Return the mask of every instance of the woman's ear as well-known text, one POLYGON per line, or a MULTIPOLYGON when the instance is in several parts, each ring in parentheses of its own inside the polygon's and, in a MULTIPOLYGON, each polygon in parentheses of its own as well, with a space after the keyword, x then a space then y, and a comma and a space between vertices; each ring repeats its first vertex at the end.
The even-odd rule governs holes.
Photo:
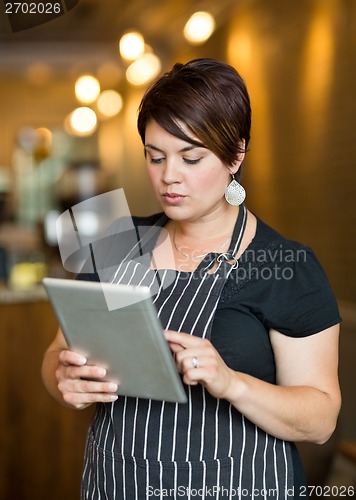
POLYGON ((240 151, 237 156, 237 159, 233 162, 229 168, 230 173, 232 174, 236 174, 238 171, 245 157, 245 140, 242 140, 240 144, 240 151))

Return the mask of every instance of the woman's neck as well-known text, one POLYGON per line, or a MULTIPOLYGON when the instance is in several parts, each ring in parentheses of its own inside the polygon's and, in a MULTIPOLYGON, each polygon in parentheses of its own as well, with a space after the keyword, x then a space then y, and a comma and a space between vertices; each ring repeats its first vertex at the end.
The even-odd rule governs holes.
MULTIPOLYGON (((178 270, 190 272, 196 269, 197 265, 202 259, 204 254, 217 251, 222 253, 227 251, 232 237, 238 214, 238 208, 232 217, 231 211, 229 217, 219 218, 212 218, 208 221, 177 221, 169 220, 165 227, 166 233, 163 233, 154 251, 153 256, 152 267, 162 269, 174 268, 178 270)), ((248 211, 247 218, 247 224, 238 254, 236 255, 237 259, 245 250, 255 236, 256 228, 256 218, 248 211)))
POLYGON ((176 238, 181 238, 187 240, 193 240, 197 243, 198 241, 207 242, 214 241, 225 238, 230 234, 231 236, 233 231, 239 211, 239 207, 228 206, 224 211, 220 210, 211 214, 192 220, 171 220, 169 224, 171 233, 176 235, 176 238))

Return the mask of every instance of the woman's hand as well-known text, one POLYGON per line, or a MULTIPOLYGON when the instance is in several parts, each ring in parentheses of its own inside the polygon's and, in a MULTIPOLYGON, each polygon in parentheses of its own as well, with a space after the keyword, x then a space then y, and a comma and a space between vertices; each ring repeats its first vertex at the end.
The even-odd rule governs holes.
POLYGON ((86 358, 79 354, 70 350, 65 349, 60 352, 58 358, 58 365, 55 374, 58 384, 58 388, 62 395, 64 402, 71 407, 78 409, 82 409, 94 403, 99 402, 106 403, 115 401, 118 397, 116 393, 118 387, 116 383, 108 382, 103 380, 106 375, 106 370, 102 367, 86 364, 86 358))
POLYGON ((201 384, 215 397, 224 399, 232 381, 234 372, 227 366, 217 351, 213 346, 209 340, 200 338, 189 334, 167 330, 164 333, 171 349, 175 356, 178 371, 182 374, 184 383, 188 385, 194 385, 201 384))

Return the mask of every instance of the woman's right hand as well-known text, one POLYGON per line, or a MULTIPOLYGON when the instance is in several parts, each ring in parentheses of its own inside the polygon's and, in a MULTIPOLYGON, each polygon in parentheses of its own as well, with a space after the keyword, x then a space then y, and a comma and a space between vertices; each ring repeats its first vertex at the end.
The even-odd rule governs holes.
POLYGON ((107 403, 115 401, 118 397, 116 393, 119 386, 115 383, 104 380, 106 373, 105 368, 93 365, 88 365, 85 357, 71 350, 65 349, 60 352, 58 358, 58 366, 55 373, 59 391, 61 392, 64 402, 71 407, 78 409, 83 409, 92 404, 98 402, 107 403))

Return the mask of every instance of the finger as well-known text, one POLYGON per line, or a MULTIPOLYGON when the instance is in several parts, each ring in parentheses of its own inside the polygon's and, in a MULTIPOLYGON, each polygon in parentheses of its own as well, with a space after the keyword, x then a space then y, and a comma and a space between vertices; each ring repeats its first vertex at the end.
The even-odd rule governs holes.
POLYGON ((177 363, 181 365, 183 369, 196 368, 203 366, 203 363, 207 365, 210 357, 208 352, 205 350, 193 348, 189 348, 176 353, 176 359, 177 363))
POLYGON ((190 380, 198 380, 201 374, 197 373, 200 366, 200 362, 198 356, 195 355, 195 353, 190 351, 190 355, 186 355, 186 350, 183 354, 179 353, 176 354, 176 365, 179 372, 184 376, 188 376, 190 380), (190 375, 191 370, 192 372, 193 370, 192 377, 190 375))
POLYGON ((201 355, 200 355, 192 353, 188 356, 185 356, 180 359, 179 362, 182 368, 182 371, 185 372, 192 370, 196 373, 199 370, 204 367, 208 367, 210 363, 210 362, 209 358, 205 358, 201 355))
POLYGON ((113 393, 105 393, 101 392, 97 393, 82 393, 66 392, 62 395, 65 402, 77 408, 83 408, 93 403, 110 403, 115 401, 118 399, 118 395, 113 393))
POLYGON ((218 363, 216 359, 210 356, 204 356, 200 353, 195 355, 192 352, 191 355, 182 357, 181 359, 177 360, 177 364, 179 372, 186 377, 187 380, 192 381, 209 381, 217 377, 219 369, 218 363))
POLYGON ((62 392, 64 399, 68 402, 81 404, 95 401, 113 401, 117 399, 118 384, 110 382, 100 382, 81 380, 61 380, 58 385, 59 390, 62 392))
POLYGON ((185 348, 181 345, 173 342, 169 342, 169 346, 173 353, 175 354, 181 351, 185 350, 185 348))
POLYGON ((187 368, 189 369, 183 369, 181 373, 182 374, 183 382, 187 385, 197 385, 198 383, 202 383, 204 369, 192 367, 187 368))
POLYGON ((73 392, 83 393, 87 394, 90 393, 97 394, 112 393, 116 393, 118 390, 118 384, 111 382, 100 382, 84 380, 81 380, 76 382, 74 386, 76 390, 73 392))
POLYGON ((89 365, 80 366, 72 365, 64 365, 64 367, 59 366, 56 372, 57 380, 66 379, 78 380, 79 379, 101 379, 106 376, 106 370, 102 367, 95 366, 89 365))
POLYGON ((183 349, 196 346, 201 345, 201 343, 205 342, 205 339, 202 339, 193 335, 181 332, 178 332, 170 330, 166 330, 164 333, 166 340, 170 343, 176 344, 180 345, 183 349))
POLYGON ((80 366, 84 365, 87 361, 87 359, 82 355, 74 351, 68 350, 62 350, 59 354, 59 361, 63 364, 68 366, 69 365, 75 365, 80 366))

